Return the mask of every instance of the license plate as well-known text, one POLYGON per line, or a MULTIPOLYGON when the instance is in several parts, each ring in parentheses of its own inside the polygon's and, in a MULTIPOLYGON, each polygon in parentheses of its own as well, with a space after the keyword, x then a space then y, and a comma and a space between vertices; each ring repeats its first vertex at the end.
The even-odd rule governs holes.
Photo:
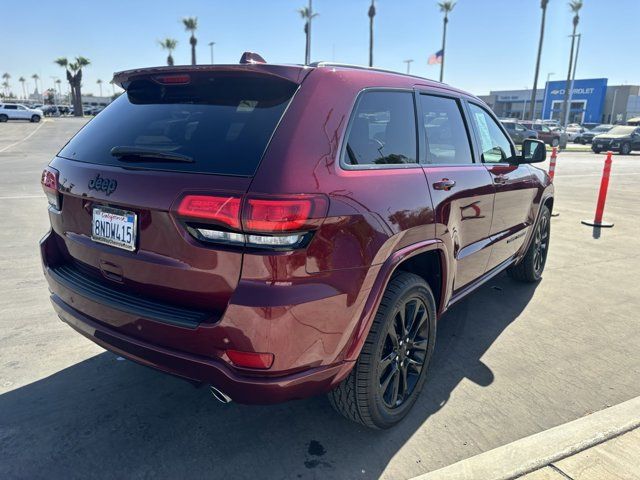
POLYGON ((131 251, 134 251, 136 247, 136 234, 137 218, 135 213, 128 211, 104 207, 94 207, 92 218, 92 240, 96 242, 131 251))

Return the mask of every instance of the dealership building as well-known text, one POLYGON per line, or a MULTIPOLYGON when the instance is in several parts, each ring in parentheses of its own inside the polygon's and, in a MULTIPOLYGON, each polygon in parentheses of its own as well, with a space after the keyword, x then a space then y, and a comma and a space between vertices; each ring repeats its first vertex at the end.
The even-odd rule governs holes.
MULTIPOLYGON (((625 123, 628 119, 640 116, 640 85, 621 85, 609 86, 606 78, 576 79, 573 86, 569 119, 569 123, 625 123)), ((491 91, 489 95, 480 96, 494 111, 500 118, 531 118, 531 88, 521 90, 491 91)), ((535 119, 560 119, 565 90, 566 81, 552 81, 547 82, 544 89, 538 89, 536 94, 535 119)))

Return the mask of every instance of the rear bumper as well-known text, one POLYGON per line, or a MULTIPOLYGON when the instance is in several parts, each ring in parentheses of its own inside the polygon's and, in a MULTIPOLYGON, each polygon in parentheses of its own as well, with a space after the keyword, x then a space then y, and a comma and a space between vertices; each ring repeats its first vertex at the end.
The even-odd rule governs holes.
POLYGON ((353 365, 352 361, 326 367, 318 367, 280 377, 264 377, 241 375, 234 371, 223 362, 175 351, 129 337, 93 320, 67 304, 57 294, 52 294, 51 299, 54 309, 60 318, 81 334, 104 348, 136 362, 183 378, 202 383, 211 384, 226 394, 234 401, 247 404, 268 404, 309 397, 327 392, 346 376, 353 365))

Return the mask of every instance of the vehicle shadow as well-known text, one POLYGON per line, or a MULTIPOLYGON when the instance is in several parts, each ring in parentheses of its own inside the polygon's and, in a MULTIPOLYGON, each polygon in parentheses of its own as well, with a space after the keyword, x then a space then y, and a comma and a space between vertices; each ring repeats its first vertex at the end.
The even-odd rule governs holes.
MULTIPOLYGON (((456 387, 465 379, 486 387, 494 381, 494 374, 480 359, 510 323, 517 319, 532 297, 537 286, 516 283, 501 275, 449 310, 439 324, 438 340, 425 389, 408 418, 396 428, 386 431, 371 431, 350 422, 335 414, 324 397, 271 406, 222 405, 213 400, 205 389, 194 389, 187 383, 127 361, 118 361, 115 355, 105 352, 31 384, 0 395, 0 478, 317 478, 378 478, 392 459, 426 422, 425 429, 431 428, 429 418, 445 406, 456 387)), ((427 445, 421 445, 426 455, 438 455, 427 445)), ((449 439, 441 438, 446 449, 449 439)))

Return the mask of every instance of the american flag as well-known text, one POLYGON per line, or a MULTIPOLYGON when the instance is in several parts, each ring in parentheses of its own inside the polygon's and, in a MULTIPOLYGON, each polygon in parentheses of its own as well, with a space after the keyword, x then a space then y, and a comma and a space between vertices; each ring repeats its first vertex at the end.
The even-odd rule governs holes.
POLYGON ((431 55, 428 59, 428 65, 440 64, 442 63, 443 55, 443 51, 442 49, 431 55))

